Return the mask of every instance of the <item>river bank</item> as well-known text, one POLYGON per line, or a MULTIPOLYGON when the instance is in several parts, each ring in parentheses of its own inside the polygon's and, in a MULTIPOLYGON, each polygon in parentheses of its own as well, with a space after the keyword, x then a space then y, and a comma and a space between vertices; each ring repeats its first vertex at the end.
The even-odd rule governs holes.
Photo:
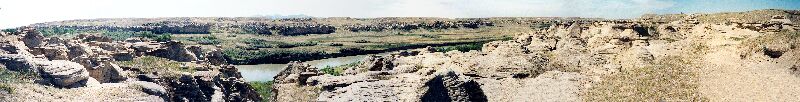
POLYGON ((498 39, 491 39, 489 40, 485 40, 466 42, 449 42, 445 43, 425 44, 399 44, 387 45, 379 49, 369 48, 370 47, 352 48, 342 48, 337 52, 327 52, 305 51, 307 52, 299 51, 280 50, 274 51, 256 51, 252 52, 248 51, 225 51, 226 57, 231 64, 244 65, 267 64, 282 64, 287 63, 291 61, 308 61, 340 57, 374 54, 403 50, 423 48, 428 46, 437 47, 447 46, 468 45, 472 45, 485 43, 491 41, 500 40, 498 39), (236 58, 241 56, 257 56, 257 58, 236 58))
MULTIPOLYGON (((255 65, 236 65, 245 80, 249 82, 258 81, 264 82, 273 80, 273 78, 276 74, 284 69, 288 64, 257 64, 255 65)), ((324 68, 330 66, 330 67, 343 65, 358 62, 370 55, 386 55, 392 52, 386 52, 382 53, 372 54, 367 54, 351 56, 347 56, 331 58, 322 59, 307 61, 303 63, 307 63, 317 68, 324 68)))

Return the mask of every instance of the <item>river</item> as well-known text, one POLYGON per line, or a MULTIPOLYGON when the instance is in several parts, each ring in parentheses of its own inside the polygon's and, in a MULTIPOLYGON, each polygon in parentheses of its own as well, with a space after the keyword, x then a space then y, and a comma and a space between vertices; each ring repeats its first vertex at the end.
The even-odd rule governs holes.
MULTIPOLYGON (((288 65, 286 64, 259 64, 255 65, 236 65, 239 71, 242 75, 245 80, 249 82, 252 81, 271 81, 276 74, 281 71, 288 65)), ((327 66, 337 66, 351 63, 363 60, 366 56, 371 55, 386 55, 390 53, 388 51, 387 53, 371 54, 362 55, 350 56, 331 58, 316 60, 309 61, 303 62, 313 66, 317 68, 324 68, 327 66)))

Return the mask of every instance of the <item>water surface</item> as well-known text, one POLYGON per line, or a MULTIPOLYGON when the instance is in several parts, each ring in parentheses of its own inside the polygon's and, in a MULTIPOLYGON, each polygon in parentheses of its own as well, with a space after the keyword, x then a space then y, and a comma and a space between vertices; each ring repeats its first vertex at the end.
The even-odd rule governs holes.
MULTIPOLYGON (((283 70, 288 64, 258 64, 256 65, 236 65, 243 77, 247 81, 268 81, 273 80, 273 77, 279 72, 283 70)), ((367 55, 362 55, 350 56, 340 57, 324 59, 308 61, 305 62, 317 68, 324 68, 327 66, 338 66, 360 61, 369 55, 375 55, 377 54, 365 54, 367 55)), ((379 53, 378 55, 386 55, 390 53, 379 53)))

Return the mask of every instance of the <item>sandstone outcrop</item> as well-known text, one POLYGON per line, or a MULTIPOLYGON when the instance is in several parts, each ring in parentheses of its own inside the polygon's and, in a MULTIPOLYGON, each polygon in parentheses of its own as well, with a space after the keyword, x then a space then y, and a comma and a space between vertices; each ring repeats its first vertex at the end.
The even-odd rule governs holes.
MULTIPOLYGON (((179 42, 172 41, 168 42, 150 42, 146 40, 130 39, 126 42, 118 41, 102 36, 82 34, 70 39, 56 38, 46 38, 30 29, 26 28, 28 32, 19 32, 13 35, 3 35, 0 41, 5 43, 0 44, 0 63, 11 71, 32 72, 42 79, 34 81, 41 85, 33 85, 33 83, 9 83, 3 84, 18 87, 19 93, 7 94, 0 98, 19 101, 27 101, 39 99, 57 101, 71 101, 95 99, 107 99, 114 95, 106 95, 102 93, 132 93, 132 95, 118 95, 118 99, 130 99, 121 101, 231 101, 239 102, 244 101, 260 101, 261 97, 243 79, 235 67, 227 65, 226 61, 219 50, 213 50, 206 52, 198 46, 186 46, 179 42), (121 67, 119 61, 130 61, 145 56, 158 56, 180 64, 179 68, 191 69, 192 72, 169 70, 154 72, 147 72, 166 68, 151 69, 141 68, 121 67), (55 91, 71 91, 82 95, 72 96, 61 96, 65 93, 55 91), (53 95, 28 95, 43 92, 53 93, 53 95), (52 86, 57 89, 43 90, 39 88, 52 86), (104 96, 93 98, 89 96, 104 96)), ((135 62, 141 64, 163 64, 168 62, 135 62)))
POLYGON ((77 63, 63 60, 56 60, 50 61, 42 59, 28 57, 23 55, 13 54, 5 54, 0 56, 0 63, 4 64, 7 68, 11 70, 22 71, 30 71, 40 73, 44 79, 50 83, 47 84, 52 84, 59 87, 77 87, 84 86, 86 82, 89 78, 89 74, 86 69, 83 68, 83 66, 77 63))
MULTIPOLYGON (((342 74, 331 74, 305 63, 293 61, 274 78, 269 101, 287 102, 304 101, 473 101, 481 102, 488 101, 666 101, 735 101, 739 100, 770 101, 794 101, 800 93, 800 74, 797 25, 799 10, 760 10, 740 13, 648 15, 633 20, 611 20, 601 19, 532 17, 462 18, 455 19, 439 18, 315 18, 285 19, 192 17, 180 18, 104 19, 110 21, 131 21, 124 24, 97 23, 86 25, 51 23, 36 24, 37 28, 60 27, 83 29, 104 29, 126 31, 149 31, 157 33, 251 33, 273 35, 331 34, 342 31, 370 33, 379 32, 433 32, 444 29, 461 29, 483 31, 510 25, 535 28, 520 34, 509 40, 484 43, 481 50, 437 52, 434 47, 396 52, 385 55, 368 56, 354 66, 344 66, 342 74)), ((37 71, 46 83, 34 83, 12 84, 12 88, 20 89, 17 94, 6 95, 13 101, 30 101, 36 99, 67 101, 116 98, 121 101, 264 101, 243 79, 237 68, 227 64, 221 49, 203 49, 198 46, 188 46, 178 42, 156 42, 141 38, 133 38, 120 41, 93 35, 80 35, 75 39, 46 38, 28 29, 8 34, 0 33, 0 62, 11 71, 37 71), (142 58, 164 62, 168 65, 151 68, 140 65, 121 66, 115 61, 135 61, 142 58), (87 96, 106 96, 97 98, 87 98, 87 96), (52 85, 59 88, 44 88, 52 85)), ((0 89, 0 99, 6 98, 5 93, 0 89)), ((353 40, 361 45, 368 40, 353 40)), ((347 49, 339 51, 358 51, 347 49)))
POLYGON ((177 61, 181 62, 185 62, 194 61, 198 60, 197 56, 189 50, 185 49, 188 48, 181 43, 176 41, 168 41, 159 48, 155 49, 152 51, 148 52, 148 55, 151 55, 166 58, 177 61))
MULTIPOLYGON (((571 21, 555 22, 546 29, 520 34, 512 40, 491 42, 484 44, 482 50, 463 52, 458 51, 442 52, 434 52, 424 49, 398 52, 383 56, 368 56, 357 66, 344 69, 342 76, 322 75, 317 73, 300 75, 316 68, 294 62, 275 78, 272 101, 290 101, 294 100, 309 101, 524 101, 535 100, 558 101, 585 101, 595 99, 585 95, 599 84, 606 81, 619 79, 605 79, 609 76, 644 70, 658 65, 659 61, 669 59, 673 56, 689 56, 683 54, 697 54, 703 51, 702 45, 696 45, 697 39, 710 39, 703 35, 687 35, 694 33, 707 31, 714 28, 706 27, 698 18, 706 15, 696 15, 669 22, 650 22, 619 20, 593 21, 571 21), (298 94, 312 94, 304 96, 295 96, 298 94)), ((783 46, 767 46, 763 52, 770 56, 779 56, 789 48, 783 46)))

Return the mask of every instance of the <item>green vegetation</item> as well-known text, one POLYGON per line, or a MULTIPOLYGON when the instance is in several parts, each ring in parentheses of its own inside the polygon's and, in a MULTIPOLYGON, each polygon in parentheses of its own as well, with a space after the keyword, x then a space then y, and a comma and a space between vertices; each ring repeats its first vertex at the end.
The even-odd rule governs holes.
POLYGON ((17 71, 13 71, 8 69, 4 66, 0 64, 0 91, 5 91, 10 93, 14 93, 15 89, 12 85, 12 84, 17 83, 32 83, 36 80, 38 80, 43 79, 36 72, 28 70, 17 71))
POLYGON ((213 36, 203 36, 201 37, 192 37, 184 38, 180 38, 180 40, 184 40, 188 41, 197 42, 197 44, 208 45, 212 45, 219 44, 221 43, 217 37, 213 36))
POLYGON ((13 32, 17 32, 17 29, 11 28, 9 29, 3 29, 2 32, 13 33, 13 32))
POLYGON ((182 72, 194 72, 198 70, 194 69, 196 66, 187 65, 186 67, 180 67, 184 64, 182 63, 163 58, 152 56, 144 56, 142 57, 136 58, 130 61, 119 61, 115 62, 120 65, 119 66, 123 67, 127 67, 138 70, 139 74, 159 73, 169 77, 178 77, 181 71, 182 72))
POLYGON ((408 43, 402 42, 404 43, 388 43, 377 45, 369 45, 364 47, 363 49, 368 50, 386 50, 394 48, 404 48, 416 46, 420 46, 423 44, 418 44, 408 43))
POLYGON ((48 27, 50 28, 38 28, 35 30, 44 36, 48 37, 58 35, 71 35, 79 33, 80 32, 76 29, 72 28, 52 27, 48 27))
MULTIPOLYGON (((119 31, 97 30, 79 30, 74 28, 56 27, 48 27, 44 28, 37 28, 36 31, 47 37, 60 36, 66 36, 68 37, 84 33, 98 33, 102 35, 103 36, 109 37, 115 40, 124 40, 128 38, 135 37, 139 37, 148 38, 152 39, 156 41, 168 41, 172 39, 172 34, 167 33, 161 34, 156 34, 149 31, 119 31)), ((6 29, 2 31, 4 31, 8 30, 9 31, 15 31, 16 29, 12 30, 10 29, 6 29)))
POLYGON ((274 83, 274 81, 270 81, 264 82, 257 81, 253 82, 248 82, 248 84, 250 84, 262 98, 263 101, 269 101, 270 96, 271 98, 272 89, 273 88, 271 88, 274 83))
POLYGON ((141 37, 148 38, 152 39, 156 41, 163 42, 171 40, 173 37, 172 38, 172 34, 168 33, 160 34, 155 34, 148 31, 142 31, 145 33, 138 34, 134 34, 135 37, 141 37))
POLYGON ((343 44, 341 43, 330 43, 329 46, 343 46, 343 44))
POLYGON ((317 57, 321 57, 327 54, 325 52, 313 51, 298 50, 282 49, 257 50, 232 49, 223 49, 223 54, 228 58, 231 63, 236 64, 249 64, 263 62, 278 62, 283 61, 285 62, 299 60, 308 60, 317 57))
POLYGON ((434 47, 434 48, 436 51, 437 52, 446 52, 456 50, 463 52, 467 52, 471 50, 481 50, 483 46, 484 43, 472 43, 468 44, 463 44, 459 45, 447 46, 434 47))
POLYGON ((158 41, 168 41, 172 39, 172 38, 171 34, 155 34, 149 31, 140 31, 136 32, 130 31, 101 31, 103 36, 106 36, 111 38, 115 40, 124 40, 133 37, 138 37, 149 38, 158 41))
POLYGON ((401 35, 408 36, 419 36, 425 38, 440 38, 443 36, 436 34, 403 34, 401 35))
POLYGON ((698 74, 696 70, 698 66, 695 66, 689 59, 675 56, 672 56, 654 61, 654 64, 623 71, 604 77, 605 80, 592 87, 587 93, 588 101, 698 101, 707 100, 699 95, 698 89, 697 78, 698 74))
POLYGON ((355 62, 351 63, 343 65, 331 67, 332 66, 326 66, 325 68, 321 68, 320 71, 324 72, 323 73, 332 75, 337 76, 341 76, 344 72, 345 69, 358 66, 362 62, 355 62))
MULTIPOLYGON (((450 34, 448 35, 437 35, 443 38, 436 39, 422 38, 414 36, 398 35, 363 35, 366 36, 375 36, 373 37, 355 37, 351 36, 335 37, 331 37, 328 35, 320 35, 323 37, 311 37, 303 39, 296 39, 300 36, 284 37, 265 37, 261 36, 249 37, 240 40, 234 39, 236 41, 222 41, 224 45, 231 45, 229 46, 224 46, 223 54, 227 57, 232 64, 248 64, 271 63, 285 63, 289 61, 304 61, 322 58, 331 57, 353 55, 375 53, 416 48, 420 48, 428 46, 448 46, 438 48, 442 51, 458 50, 462 51, 477 50, 481 49, 483 42, 505 39, 511 37, 474 37, 475 35, 466 36, 464 35, 450 34), (319 44, 323 44, 327 46, 315 46, 319 44), (285 42, 290 41, 304 41, 302 42, 285 42), (463 37, 452 37, 457 35, 463 37), (274 40, 265 40, 267 39, 276 39, 274 40), (369 39, 369 42, 363 39, 369 39), (236 44, 229 44, 232 42, 236 44)), ((248 35, 239 35, 242 36, 250 36, 248 35)))
POLYGON ((261 39, 245 39, 241 41, 247 44, 251 47, 260 48, 289 48, 303 46, 313 46, 317 45, 317 42, 307 41, 309 42, 289 42, 273 41, 269 41, 261 39))
POLYGON ((0 83, 0 91, 4 91, 10 93, 14 93, 14 92, 16 88, 12 86, 7 83, 0 83))
POLYGON ((13 71, 6 68, 5 66, 1 65, 0 66, 0 83, 29 83, 34 81, 35 80, 41 79, 41 77, 35 71, 29 70, 13 71))

